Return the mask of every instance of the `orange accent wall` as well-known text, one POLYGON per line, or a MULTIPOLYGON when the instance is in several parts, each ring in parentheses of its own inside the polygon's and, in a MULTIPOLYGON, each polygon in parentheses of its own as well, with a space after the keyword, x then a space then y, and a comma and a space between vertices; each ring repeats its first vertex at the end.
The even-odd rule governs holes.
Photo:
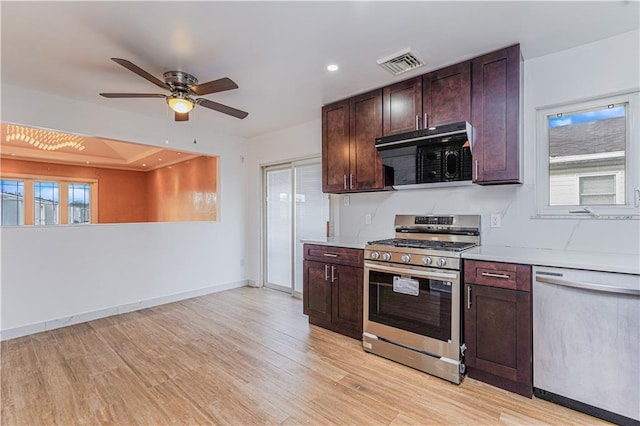
POLYGON ((0 169, 3 175, 11 173, 29 175, 65 177, 93 179, 98 181, 98 223, 113 223, 144 222, 148 221, 147 186, 146 172, 141 172, 48 163, 8 159, 2 158, 0 162, 0 169))
POLYGON ((177 164, 148 172, 149 214, 149 221, 165 222, 174 221, 215 221, 217 217, 217 166, 218 158, 201 156, 177 164))
POLYGON ((12 174, 64 177, 98 180, 98 223, 160 222, 183 221, 217 221, 217 206, 218 202, 217 179, 218 158, 201 156, 180 163, 147 172, 142 172, 17 160, 2 158, 0 162, 1 175, 12 174))

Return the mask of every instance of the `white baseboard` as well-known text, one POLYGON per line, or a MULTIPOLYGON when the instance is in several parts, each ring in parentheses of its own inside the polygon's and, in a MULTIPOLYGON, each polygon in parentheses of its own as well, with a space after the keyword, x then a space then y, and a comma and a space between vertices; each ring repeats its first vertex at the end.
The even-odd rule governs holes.
POLYGON ((107 317, 183 300, 204 295, 247 286, 255 286, 254 282, 250 280, 244 280, 235 282, 188 291, 181 293, 149 299, 141 301, 74 315, 42 322, 0 331, 0 341, 2 341, 37 333, 107 317))

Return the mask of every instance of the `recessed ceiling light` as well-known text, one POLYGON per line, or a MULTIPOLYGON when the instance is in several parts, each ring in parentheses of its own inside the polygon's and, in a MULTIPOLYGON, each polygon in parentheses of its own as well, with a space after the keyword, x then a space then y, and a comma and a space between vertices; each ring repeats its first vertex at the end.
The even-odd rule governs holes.
POLYGON ((333 72, 338 70, 339 69, 338 65, 334 64, 331 64, 327 66, 327 70, 333 72))
POLYGON ((142 166, 145 167, 147 166, 146 163, 143 163, 142 166))

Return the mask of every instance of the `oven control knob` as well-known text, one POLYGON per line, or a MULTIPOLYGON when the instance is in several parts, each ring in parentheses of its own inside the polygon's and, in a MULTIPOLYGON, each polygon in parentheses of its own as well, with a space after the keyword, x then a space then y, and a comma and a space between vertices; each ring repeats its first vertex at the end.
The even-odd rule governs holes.
POLYGON ((442 258, 438 259, 438 263, 437 261, 438 266, 445 266, 447 262, 445 258, 442 258))
POLYGON ((383 253, 382 257, 384 261, 388 261, 391 260, 391 253, 387 252, 383 253))
POLYGON ((423 259, 423 264, 428 266, 429 265, 433 262, 432 261, 431 257, 425 256, 423 259))
POLYGON ((371 259, 376 260, 380 258, 380 253, 378 251, 374 251, 373 253, 372 251, 370 255, 371 259))
POLYGON ((401 258, 404 263, 409 263, 411 260, 411 256, 408 254, 404 254, 401 258))

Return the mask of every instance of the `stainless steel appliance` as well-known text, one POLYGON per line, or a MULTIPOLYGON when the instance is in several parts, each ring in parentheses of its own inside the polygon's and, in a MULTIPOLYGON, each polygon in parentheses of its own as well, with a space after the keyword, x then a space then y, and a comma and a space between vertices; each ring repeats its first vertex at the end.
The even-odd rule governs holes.
POLYGON ((365 350, 448 380, 454 383, 460 383, 464 368, 462 361, 461 332, 461 299, 462 269, 461 252, 480 243, 480 215, 395 215, 395 238, 369 242, 365 247, 365 269, 363 344, 365 350))
POLYGON ((534 395, 618 424, 638 424, 640 420, 640 357, 640 275, 636 275, 545 267, 534 267, 533 300, 533 375, 534 395))
POLYGON ((471 181, 472 177, 472 158, 471 154, 472 128, 468 122, 461 122, 399 134, 376 138, 375 144, 386 171, 392 178, 390 183, 397 189, 404 189, 422 187, 429 184, 446 182, 471 181))

